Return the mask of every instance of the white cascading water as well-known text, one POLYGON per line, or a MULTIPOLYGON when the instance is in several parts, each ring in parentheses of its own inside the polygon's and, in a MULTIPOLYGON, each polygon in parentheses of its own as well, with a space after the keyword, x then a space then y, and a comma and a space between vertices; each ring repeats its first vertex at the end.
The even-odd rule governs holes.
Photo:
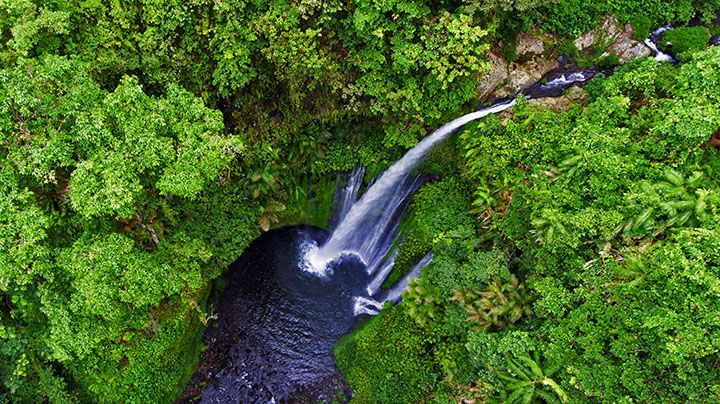
POLYGON ((570 84, 586 81, 587 77, 581 72, 575 72, 566 76, 564 74, 553 80, 552 80, 545 84, 547 86, 554 86, 570 84))
POLYGON ((357 200, 361 186, 363 185, 363 180, 365 172, 365 166, 356 166, 352 171, 344 187, 341 188, 341 178, 339 177, 334 196, 333 205, 333 211, 331 216, 331 220, 328 227, 330 231, 334 230, 338 223, 346 216, 350 209, 357 200))
MULTIPOLYGON (((403 293, 412 279, 419 278, 421 271, 431 262, 433 254, 431 250, 411 268, 412 269, 407 273, 386 292, 380 296, 375 300, 374 298, 359 296, 354 299, 354 315, 367 314, 374 315, 378 314, 385 302, 389 302, 398 303, 401 299, 403 293)), ((377 286, 373 288, 373 292, 368 286, 368 292, 369 296, 373 296, 377 294, 379 290, 379 286, 389 273, 389 271, 382 276, 378 275, 373 281, 374 284, 376 279, 381 279, 377 286)), ((387 260, 385 265, 392 268, 393 264, 394 256, 387 260)))
MULTIPOLYGON (((301 265, 303 270, 325 277, 331 274, 332 262, 344 256, 354 256, 364 263, 371 278, 367 288, 367 296, 355 297, 355 313, 377 314, 385 301, 398 301, 411 279, 419 276, 421 271, 432 259, 431 251, 425 256, 398 282, 387 292, 380 294, 380 287, 393 269, 397 251, 398 226, 410 198, 422 184, 422 178, 412 175, 413 169, 436 145, 467 123, 507 109, 516 104, 515 99, 490 106, 456 119, 446 124, 421 141, 374 181, 372 181, 363 195, 359 197, 363 183, 365 171, 364 167, 356 167, 351 173, 345 186, 336 188, 333 217, 329 227, 331 233, 327 241, 321 246, 310 242, 304 247, 301 265)), ((563 74, 539 87, 540 98, 549 90, 566 88, 575 83, 585 83, 594 73, 587 75, 580 70, 567 74, 563 74)), ((656 42, 662 32, 669 30, 671 25, 656 29, 644 43, 655 52, 655 60, 672 63, 673 58, 660 50, 656 42)))
POLYGON ((394 237, 402 210, 408 199, 422 183, 420 179, 411 175, 412 171, 422 159, 437 145, 458 129, 470 122, 507 109, 516 104, 516 99, 497 104, 463 116, 446 124, 421 141, 381 175, 373 185, 369 187, 359 200, 341 217, 324 246, 308 246, 304 259, 303 269, 327 277, 330 263, 343 256, 351 255, 363 260, 371 275, 383 264, 394 242, 394 237))
POLYGON ((398 303, 404 291, 407 287, 411 279, 418 278, 422 269, 428 265, 432 259, 433 255, 432 251, 430 251, 405 275, 385 294, 381 300, 384 302, 389 301, 398 303))
POLYGON ((672 25, 668 25, 658 28, 651 33, 650 37, 644 40, 644 44, 652 50, 655 54, 654 58, 660 62, 666 62, 671 63, 676 62, 674 58, 660 50, 656 42, 660 37, 663 32, 674 29, 672 25))

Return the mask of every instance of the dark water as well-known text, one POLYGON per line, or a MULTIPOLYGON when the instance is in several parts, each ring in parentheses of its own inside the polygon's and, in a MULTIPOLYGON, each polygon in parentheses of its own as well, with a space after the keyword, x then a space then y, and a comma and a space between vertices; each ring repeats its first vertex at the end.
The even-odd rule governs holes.
MULTIPOLYGON (((315 227, 304 226, 271 230, 254 241, 231 267, 227 275, 227 286, 219 300, 218 318, 206 331, 204 338, 210 348, 203 354, 188 398, 198 393, 203 403, 329 402, 336 398, 349 395, 341 374, 335 367, 333 348, 337 341, 352 328, 355 321, 354 298, 368 295, 367 287, 372 282, 366 269, 358 259, 348 256, 331 264, 330 276, 324 277, 300 269, 300 262, 304 255, 303 246, 314 240, 317 245, 324 245, 329 232, 315 227)), ((557 95, 573 84, 583 84, 600 70, 594 69, 576 69, 566 68, 550 72, 542 82, 523 91, 530 98, 557 95)), ((389 218, 391 224, 399 221, 412 194, 423 181, 418 177, 405 198, 401 198, 389 218)), ((383 226, 382 232, 372 232, 377 239, 387 238, 386 248, 390 248, 394 239, 394 226, 383 226)), ((414 277, 430 259, 421 260, 414 277)), ((406 283, 400 282, 396 299, 406 283)), ((349 201, 348 207, 357 200, 354 195, 349 201)), ((363 183, 360 172, 358 183, 363 183)), ((341 192, 352 192, 342 187, 341 192)))
POLYGON ((550 97, 557 97, 563 94, 565 90, 574 85, 581 86, 588 83, 594 76, 600 73, 607 75, 612 74, 612 69, 606 69, 594 67, 586 68, 580 68, 573 66, 564 66, 552 70, 543 76, 541 80, 519 92, 529 99, 534 99, 550 97))
MULTIPOLYGON (((204 338, 209 347, 202 355, 201 362, 185 397, 200 396, 202 403, 245 403, 341 401, 350 395, 340 373, 336 368, 332 351, 336 342, 351 329, 355 321, 354 296, 367 296, 366 288, 371 281, 365 267, 358 261, 348 257, 331 269, 332 276, 323 278, 300 269, 301 247, 309 238, 322 246, 328 237, 327 231, 318 228, 303 226, 275 230, 265 233, 252 243, 230 269, 227 276, 227 286, 219 301, 218 318, 206 331, 204 338)), ((528 98, 556 97, 571 85, 583 85, 598 73, 612 74, 612 70, 595 68, 582 69, 572 66, 564 66, 550 72, 539 82, 520 91, 528 98)), ((350 201, 354 204, 356 197, 354 193, 350 201)), ((717 44, 717 37, 710 42, 717 44)))
POLYGON ((331 396, 344 389, 342 377, 335 366, 332 350, 339 338, 351 329, 354 319, 352 298, 363 293, 362 289, 368 282, 366 271, 360 263, 350 260, 339 263, 332 277, 324 279, 300 270, 298 266, 302 242, 308 237, 322 243, 328 233, 318 228, 304 226, 274 230, 264 234, 252 243, 232 267, 228 275, 228 283, 221 299, 216 326, 208 330, 206 337, 211 349, 203 355, 203 362, 209 364, 207 383, 201 393, 202 402, 241 403, 264 402, 315 402, 331 396))

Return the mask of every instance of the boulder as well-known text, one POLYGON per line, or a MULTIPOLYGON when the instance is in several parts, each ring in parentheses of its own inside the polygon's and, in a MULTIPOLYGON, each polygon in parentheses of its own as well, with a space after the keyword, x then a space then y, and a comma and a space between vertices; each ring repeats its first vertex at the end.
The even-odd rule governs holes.
POLYGON ((534 99, 528 101, 529 105, 540 107, 547 108, 556 112, 562 112, 570 109, 573 105, 577 105, 579 103, 586 103, 589 98, 589 94, 579 87, 575 85, 567 89, 564 95, 557 97, 553 97, 534 99))
POLYGON ((616 17, 611 15, 612 16, 605 17, 599 27, 589 31, 581 36, 575 39, 574 43, 578 50, 582 51, 595 45, 596 44, 608 44, 612 42, 616 36, 621 30, 620 24, 616 17))
POLYGON ((630 24, 626 24, 622 31, 616 36, 613 43, 608 48, 608 52, 617 55, 621 64, 623 64, 630 60, 651 55, 652 51, 645 44, 634 39, 634 32, 632 27, 630 24))
MULTIPOLYGON (((518 60, 509 64, 498 54, 492 53, 487 56, 492 67, 482 81, 478 83, 476 91, 479 100, 484 101, 490 98, 504 98, 512 96, 520 90, 534 84, 550 71, 560 66, 555 55, 546 55, 545 44, 532 32, 538 32, 531 29, 530 33, 521 33, 516 36, 518 60)), ((607 52, 601 56, 617 55, 621 64, 633 59, 649 56, 653 52, 642 42, 633 39, 633 30, 630 24, 621 25, 615 16, 605 17, 598 27, 581 36, 573 41, 580 51, 587 50, 595 46, 602 46, 607 47, 607 52)), ((541 105, 546 102, 553 109, 560 108, 566 100, 557 102, 547 101, 536 101, 541 105)), ((560 38, 554 38, 558 43, 560 38)))
POLYGON ((575 39, 574 43, 580 51, 588 49, 596 45, 608 47, 606 55, 613 54, 617 56, 621 64, 623 64, 630 60, 650 55, 653 52, 642 42, 637 41, 633 37, 634 32, 630 24, 621 25, 615 16, 612 15, 604 18, 599 27, 592 30, 575 39))
POLYGON ((477 98, 482 101, 485 101, 492 92, 508 78, 508 63, 501 57, 491 52, 488 56, 488 60, 492 67, 489 72, 487 72, 484 79, 478 83, 476 90, 477 98))
POLYGON ((560 66, 555 58, 544 59, 543 57, 538 56, 526 62, 522 63, 514 62, 509 65, 506 83, 491 94, 497 98, 505 98, 513 95, 518 91, 538 81, 547 73, 551 70, 560 66))
POLYGON ((526 32, 521 32, 516 37, 516 53, 518 57, 518 60, 525 61, 531 59, 536 56, 542 56, 545 50, 544 44, 542 41, 531 34, 526 32))

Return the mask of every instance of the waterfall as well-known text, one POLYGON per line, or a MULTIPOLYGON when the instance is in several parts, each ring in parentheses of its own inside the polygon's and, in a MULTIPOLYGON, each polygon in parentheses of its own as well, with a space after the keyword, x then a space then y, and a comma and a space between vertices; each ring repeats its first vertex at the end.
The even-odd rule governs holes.
POLYGON ((331 232, 346 215, 352 206, 357 200, 360 189, 363 183, 363 179, 365 174, 365 167, 361 166, 356 166, 352 171, 345 185, 343 186, 343 179, 339 176, 334 194, 333 205, 333 211, 331 216, 331 220, 328 227, 331 232))
POLYGON ((379 314, 380 310, 382 309, 383 303, 366 297, 354 297, 354 313, 356 316, 362 314, 375 315, 379 314))
MULTIPOLYGON (((507 109, 516 104, 515 99, 490 106, 458 118, 444 125, 425 138, 412 148, 399 160, 384 172, 347 211, 338 221, 324 246, 308 246, 305 253, 303 269, 324 276, 329 275, 331 263, 341 257, 351 255, 359 258, 367 267, 370 274, 378 270, 385 261, 395 240, 398 224, 409 199, 422 183, 420 178, 411 174, 419 162, 438 144, 467 123, 507 109)), ((343 203, 353 201, 357 196, 357 182, 345 188, 350 195, 338 197, 343 203)))
POLYGON ((665 53, 661 50, 657 44, 659 40, 662 33, 666 31, 674 29, 673 25, 668 25, 658 28, 652 32, 648 38, 644 40, 645 45, 649 47, 655 54, 655 59, 660 62, 665 62, 674 63, 677 61, 673 57, 665 53))
MULTIPOLYGON (((343 257, 351 256, 362 261, 371 280, 367 285, 367 297, 356 297, 354 312, 372 314, 378 312, 385 301, 397 301, 411 278, 418 276, 423 267, 431 261, 433 255, 429 252, 382 298, 377 298, 381 286, 393 269, 397 250, 398 226, 411 197, 422 186, 423 178, 412 174, 414 168, 435 146, 467 123, 508 109, 517 103, 515 99, 501 102, 460 117, 444 125, 422 140, 393 165, 371 182, 364 193, 360 196, 365 173, 363 166, 354 168, 344 186, 339 179, 334 199, 333 216, 329 226, 330 236, 322 246, 310 241, 303 247, 300 265, 302 269, 322 277, 331 276, 334 262, 343 257)), ((556 97, 571 85, 585 83, 601 70, 594 68, 569 70, 561 69, 551 72, 541 81, 523 91, 527 98, 556 97)), ((662 52, 657 45, 660 35, 673 27, 665 26, 655 30, 644 43, 655 52, 655 60, 674 62, 672 57, 662 52)))
POLYGON ((396 247, 395 249, 388 259, 385 262, 380 269, 374 276, 371 282, 367 288, 368 296, 374 296, 379 291, 381 286, 390 273, 394 267, 394 262, 399 250, 396 247))
POLYGON ((428 265, 432 259, 432 251, 424 256, 419 262, 415 264, 411 270, 387 292, 382 301, 389 301, 397 303, 400 299, 404 290, 406 289, 411 279, 418 278, 422 269, 428 265))

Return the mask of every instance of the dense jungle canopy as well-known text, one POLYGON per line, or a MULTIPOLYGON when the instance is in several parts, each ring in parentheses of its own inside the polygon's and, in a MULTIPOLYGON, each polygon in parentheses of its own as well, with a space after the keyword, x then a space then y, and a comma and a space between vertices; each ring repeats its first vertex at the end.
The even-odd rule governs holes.
POLYGON ((715 21, 720 0, 603 0, 373 1, 111 0, 0 0, 0 402, 173 402, 183 393, 203 347, 201 334, 212 318, 211 293, 221 289, 223 272, 264 229, 291 224, 327 225, 336 174, 361 164, 378 174, 432 129, 481 105, 477 85, 493 69, 493 57, 515 62, 517 33, 532 31, 546 44, 547 56, 582 64, 617 65, 602 42, 580 51, 572 41, 611 15, 632 27, 638 40, 665 23, 694 26, 669 32, 665 39, 680 60, 678 67, 645 58, 629 61, 607 76, 596 77, 562 113, 521 100, 512 112, 476 122, 436 150, 420 169, 439 176, 414 196, 392 280, 432 248, 436 257, 397 305, 389 305, 337 344, 335 355, 357 402, 719 402, 720 393, 720 49, 704 45, 719 32, 715 21))

